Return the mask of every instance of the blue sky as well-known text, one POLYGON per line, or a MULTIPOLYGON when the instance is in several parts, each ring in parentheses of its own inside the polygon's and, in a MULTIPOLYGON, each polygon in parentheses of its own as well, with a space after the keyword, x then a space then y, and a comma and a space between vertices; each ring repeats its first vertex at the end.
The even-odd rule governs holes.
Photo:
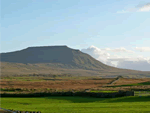
MULTIPOLYGON (((98 48, 111 48, 113 49, 123 47, 132 50, 136 47, 150 47, 150 14, 148 5, 150 2, 149 0, 1 0, 1 48, 0 52, 7 52, 11 51, 20 50, 32 46, 41 46, 62 45, 66 45, 69 47, 76 49, 80 49, 87 48, 93 45, 98 48), (146 9, 143 8, 147 5, 146 9)), ((148 52, 142 52, 143 57, 149 57, 150 55, 148 52)))
POLYGON ((2 18, 1 16, 2 24, 2 37, 1 42, 2 46, 1 51, 4 52, 25 48, 29 46, 48 45, 67 45, 70 47, 78 49, 92 45, 102 48, 109 47, 118 47, 122 46, 128 48, 132 46, 149 46, 150 38, 150 34, 149 30, 150 22, 149 23, 150 17, 149 12, 141 12, 119 13, 115 13, 128 8, 132 8, 140 4, 146 3, 150 0, 146 0, 142 3, 141 0, 132 0, 134 1, 126 0, 104 0, 106 1, 98 0, 77 0, 73 1, 67 0, 1 0, 2 8, 2 18))

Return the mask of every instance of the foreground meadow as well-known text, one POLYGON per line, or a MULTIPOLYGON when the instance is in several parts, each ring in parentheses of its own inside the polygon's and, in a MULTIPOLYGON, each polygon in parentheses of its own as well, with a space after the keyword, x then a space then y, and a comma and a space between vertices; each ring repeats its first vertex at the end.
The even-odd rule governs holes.
POLYGON ((150 97, 142 97, 132 96, 128 97, 110 98, 94 98, 80 97, 58 96, 59 97, 54 96, 56 97, 52 97, 26 98, 3 97, 1 99, 1 103, 2 103, 1 107, 7 109, 11 109, 23 111, 40 111, 43 113, 150 113, 150 97))

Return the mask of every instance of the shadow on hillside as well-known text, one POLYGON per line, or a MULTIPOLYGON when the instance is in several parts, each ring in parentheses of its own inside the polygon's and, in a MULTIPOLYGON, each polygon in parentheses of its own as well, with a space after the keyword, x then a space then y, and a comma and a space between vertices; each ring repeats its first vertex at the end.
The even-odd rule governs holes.
POLYGON ((150 85, 150 81, 148 82, 137 83, 140 85, 150 85))
POLYGON ((107 98, 99 98, 85 97, 81 97, 75 96, 77 97, 68 96, 64 97, 66 96, 57 96, 59 97, 55 96, 56 97, 42 97, 48 99, 61 100, 63 101, 64 100, 74 103, 88 103, 92 102, 101 101, 105 100, 107 98))
MULTIPOLYGON (((50 97, 35 97, 38 99, 42 98, 48 100, 49 98, 51 102, 53 99, 55 104, 55 102, 58 103, 56 102, 61 103, 69 103, 67 102, 76 103, 89 103, 93 102, 100 103, 112 103, 127 102, 150 102, 150 96, 136 97, 137 96, 126 97, 110 98, 97 98, 87 97, 83 97, 73 96, 75 97, 71 96, 50 96, 52 97, 48 96, 50 97), (58 101, 55 101, 56 100, 58 101)), ((34 97, 12 97, 15 98, 25 98, 27 99, 32 98, 36 98, 34 97)), ((7 98, 11 98, 9 97, 4 97, 7 98)), ((25 104, 24 102, 23 104, 25 104)))
POLYGON ((150 96, 146 96, 140 97, 136 96, 134 97, 130 96, 132 97, 123 97, 117 98, 107 99, 102 102, 106 103, 110 103, 123 102, 150 102, 150 96))

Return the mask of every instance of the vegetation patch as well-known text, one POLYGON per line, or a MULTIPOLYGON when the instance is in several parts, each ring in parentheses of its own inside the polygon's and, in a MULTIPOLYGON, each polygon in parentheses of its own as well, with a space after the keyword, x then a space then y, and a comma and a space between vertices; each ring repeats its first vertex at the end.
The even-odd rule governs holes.
POLYGON ((134 95, 137 96, 150 96, 150 91, 134 91, 134 95))
POLYGON ((121 85, 109 86, 105 86, 108 87, 120 87, 133 86, 139 86, 146 85, 150 85, 150 82, 144 82, 140 83, 132 84, 121 85))
POLYGON ((133 96, 129 97, 109 98, 103 98, 79 97, 75 97, 65 96, 67 97, 57 96, 58 97, 53 96, 55 97, 50 97, 26 98, 4 97, 6 98, 2 97, 1 100, 2 103, 1 107, 7 109, 13 109, 21 111, 41 111, 41 113, 98 113, 96 112, 103 113, 149 113, 150 109, 149 104, 150 106, 150 97, 139 97, 133 96), (27 104, 22 104, 22 103, 26 103, 27 104))

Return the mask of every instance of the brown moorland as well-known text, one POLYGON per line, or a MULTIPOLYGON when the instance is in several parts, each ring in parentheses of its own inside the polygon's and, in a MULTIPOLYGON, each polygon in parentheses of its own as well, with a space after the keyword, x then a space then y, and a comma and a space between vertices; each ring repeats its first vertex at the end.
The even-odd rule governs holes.
POLYGON ((71 89, 75 90, 88 89, 96 87, 99 87, 108 83, 112 81, 114 79, 107 79, 91 80, 71 80, 63 79, 65 80, 60 80, 50 79, 52 80, 38 81, 26 81, 10 80, 12 81, 8 80, 1 80, 1 84, 0 82, 1 88, 12 88, 17 89, 17 88, 34 89, 48 89, 46 88, 52 89, 56 89, 67 90, 71 89))
POLYGON ((142 89, 145 90, 150 90, 150 84, 146 85, 135 85, 141 83, 150 82, 150 79, 144 79, 146 78, 141 79, 121 78, 114 83, 115 84, 110 84, 111 82, 115 80, 115 78, 97 78, 91 79, 93 78, 85 79, 62 79, 52 78, 50 79, 34 81, 30 81, 10 79, 1 79, 0 85, 2 90, 1 93, 20 93, 33 92, 37 92, 62 91, 82 91, 87 89, 94 90, 131 90, 131 89, 136 90, 142 89), (128 85, 126 86, 120 86, 122 85, 128 85), (118 86, 119 87, 114 87, 114 86, 118 86))

